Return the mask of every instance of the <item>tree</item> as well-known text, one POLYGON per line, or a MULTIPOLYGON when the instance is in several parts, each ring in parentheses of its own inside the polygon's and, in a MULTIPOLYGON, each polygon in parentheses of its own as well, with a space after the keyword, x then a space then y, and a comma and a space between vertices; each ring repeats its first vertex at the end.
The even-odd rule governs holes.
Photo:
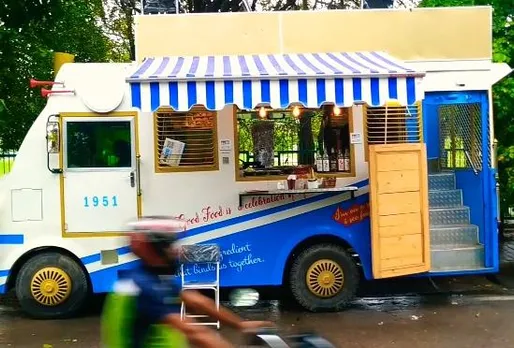
MULTIPOLYGON (((498 141, 498 164, 500 184, 501 212, 503 217, 507 215, 509 207, 514 206, 514 77, 511 73, 511 75, 496 85, 493 90, 493 98, 495 118, 495 135, 498 141)), ((495 7, 493 21, 494 26, 493 33, 494 37, 493 46, 493 59, 497 62, 503 62, 512 67, 514 66, 514 7, 510 1, 506 0, 501 0, 495 7)))
MULTIPOLYGON (((514 76, 511 75, 493 87, 493 101, 495 120, 495 135, 498 141, 498 164, 500 183, 501 212, 503 217, 506 213, 508 208, 514 206, 514 76)), ((420 6, 427 7, 489 5, 493 7, 493 61, 498 62, 504 62, 514 67, 514 7, 511 0, 423 0, 420 6)))
POLYGON ((105 10, 105 14, 102 18, 103 25, 109 36, 113 38, 112 56, 114 61, 131 61, 135 60, 135 48, 134 25, 134 14, 138 14, 141 13, 140 8, 141 4, 140 0, 105 0, 104 6, 105 10))
POLYGON ((39 95, 39 91, 29 90, 28 81, 32 76, 41 79, 52 79, 52 54, 56 51, 63 51, 75 54, 78 62, 103 61, 108 60, 111 43, 98 25, 98 21, 103 15, 103 5, 101 0, 4 0, 0 7, 0 61, 0 96, 3 100, 3 106, 0 111, 0 148, 5 150, 18 148, 28 129, 46 103, 39 95))
MULTIPOLYGON (((104 0, 105 14, 103 18, 103 25, 106 29, 109 36, 114 38, 113 55, 117 61, 131 61, 135 60, 134 14, 141 14, 141 0, 104 0)), ((179 0, 179 12, 196 13, 235 12, 244 11, 242 0, 179 0)), ((251 0, 250 9, 255 10, 257 4, 257 0, 251 0)))
POLYGON ((295 0, 279 0, 273 1, 267 0, 263 0, 262 3, 263 8, 274 11, 306 10, 327 9, 358 9, 360 6, 360 0, 316 0, 312 1, 306 0, 301 0, 299 3, 295 0))

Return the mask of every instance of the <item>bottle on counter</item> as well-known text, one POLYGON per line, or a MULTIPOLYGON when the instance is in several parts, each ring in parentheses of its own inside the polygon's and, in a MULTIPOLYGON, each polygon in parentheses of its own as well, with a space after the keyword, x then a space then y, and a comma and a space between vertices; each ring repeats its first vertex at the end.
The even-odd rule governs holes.
POLYGON ((337 170, 338 172, 342 172, 346 171, 345 167, 344 156, 340 149, 337 155, 337 170))
POLYGON ((349 149, 345 149, 344 156, 344 167, 346 172, 350 172, 351 171, 350 154, 349 149))
POLYGON ((319 172, 323 172, 323 161, 322 154, 318 152, 316 155, 315 163, 316 165, 316 171, 319 172))
POLYGON ((337 172, 338 165, 336 152, 335 151, 333 147, 329 158, 330 163, 329 161, 330 172, 337 172))
POLYGON ((324 149, 324 151, 322 159, 323 165, 322 164, 323 169, 322 172, 329 172, 330 170, 330 163, 328 155, 326 149, 324 149))

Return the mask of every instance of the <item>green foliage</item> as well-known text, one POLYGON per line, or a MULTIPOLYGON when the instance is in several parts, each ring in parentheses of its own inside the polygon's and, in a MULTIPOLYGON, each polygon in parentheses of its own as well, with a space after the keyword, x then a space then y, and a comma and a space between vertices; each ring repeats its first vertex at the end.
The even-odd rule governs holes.
POLYGON ((266 11, 280 11, 303 10, 337 9, 356 9, 360 7, 360 0, 324 0, 320 1, 318 0, 311 2, 307 0, 295 1, 297 0, 260 0, 259 2, 262 8, 266 11))
MULTIPOLYGON (((140 14, 141 0, 104 0, 105 9, 106 9, 103 19, 103 25, 111 38, 113 38, 111 50, 112 58, 117 61, 131 61, 135 60, 134 14, 140 14)), ((242 7, 242 2, 238 0, 179 0, 179 8, 181 12, 196 13, 238 12, 239 11, 245 11, 242 7)), ((250 6, 254 11, 258 0, 251 0, 250 6)))
POLYGON ((29 128, 46 103, 39 95, 39 90, 29 90, 28 81, 32 77, 44 80, 53 79, 53 52, 62 51, 76 54, 76 62, 107 61, 110 57, 111 42, 98 25, 103 13, 103 5, 101 0, 4 0, 0 6, 0 62, 0 97, 4 98, 0 112, 0 147, 5 150, 18 148, 29 128))
POLYGON ((134 19, 133 15, 140 12, 140 0, 105 0, 105 12, 102 18, 102 24, 110 38, 112 38, 111 53, 112 59, 116 61, 131 61, 135 60, 135 48, 134 25, 134 19))
POLYGON ((7 111, 6 104, 5 106, 5 101, 2 99, 0 99, 0 114, 7 111))
MULTIPOLYGON (((506 215, 509 207, 514 207, 514 75, 512 74, 494 86, 493 93, 493 98, 495 118, 495 135, 498 140, 498 162, 501 193, 501 206, 502 214, 506 215)), ((493 59, 497 62, 502 62, 507 63, 510 67, 514 67, 514 7, 511 0, 495 0, 493 23, 494 24, 493 59)))
MULTIPOLYGON (((493 88, 493 104, 495 120, 495 136, 498 141, 498 163, 501 193, 501 210, 504 215, 509 207, 514 206, 514 78, 512 74, 498 83, 493 88)), ((427 7, 489 5, 493 7, 493 61, 498 62, 504 62, 514 67, 514 8, 512 0, 423 0, 420 6, 427 7)))

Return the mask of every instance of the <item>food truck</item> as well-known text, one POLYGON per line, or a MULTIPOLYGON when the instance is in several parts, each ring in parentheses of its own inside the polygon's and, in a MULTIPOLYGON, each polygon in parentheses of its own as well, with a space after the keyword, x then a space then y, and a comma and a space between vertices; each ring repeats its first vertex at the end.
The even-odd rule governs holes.
MULTIPOLYGON (((34 317, 53 318, 71 315, 81 307, 90 293, 108 292, 121 271, 134 267, 138 261, 127 247, 126 222, 148 215, 178 216, 188 222, 183 244, 217 243, 221 248, 220 277, 221 287, 285 286, 303 307, 312 311, 340 310, 352 300, 361 279, 496 273, 498 269, 498 199, 495 161, 491 86, 512 71, 507 65, 492 63, 491 24, 492 9, 488 7, 364 11, 318 11, 136 16, 136 61, 132 63, 69 63, 61 65, 53 82, 31 82, 35 85, 49 85, 41 90, 48 101, 28 132, 18 152, 13 170, 0 180, 0 294, 14 289, 23 309, 34 317), (184 36, 176 32, 199 33, 184 36)), ((213 271, 214 267, 194 265, 185 269, 189 276, 201 277, 213 271)))

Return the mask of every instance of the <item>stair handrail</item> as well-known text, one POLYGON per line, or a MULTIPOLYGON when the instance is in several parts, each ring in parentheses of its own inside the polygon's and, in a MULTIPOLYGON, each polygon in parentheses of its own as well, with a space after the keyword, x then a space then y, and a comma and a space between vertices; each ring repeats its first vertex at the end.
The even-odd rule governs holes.
POLYGON ((475 175, 478 175, 478 171, 476 167, 471 159, 471 157, 468 151, 469 150, 464 150, 465 155, 467 159, 470 164, 475 175))

